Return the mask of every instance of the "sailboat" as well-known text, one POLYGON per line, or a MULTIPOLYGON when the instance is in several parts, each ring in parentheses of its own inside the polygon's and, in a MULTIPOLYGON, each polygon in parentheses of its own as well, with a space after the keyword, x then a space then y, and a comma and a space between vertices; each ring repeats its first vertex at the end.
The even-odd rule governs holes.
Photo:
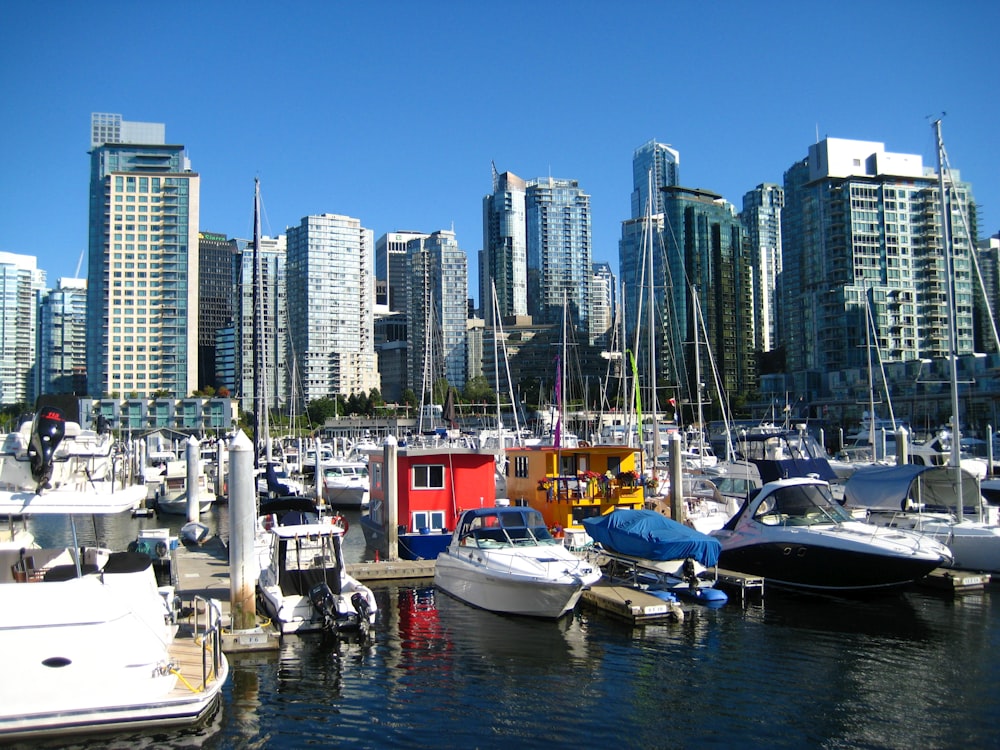
POLYGON ((986 504, 973 477, 974 489, 969 493, 967 473, 962 466, 957 363, 957 333, 954 264, 948 193, 945 174, 947 163, 939 119, 934 122, 938 161, 942 235, 945 264, 949 354, 948 358, 952 413, 950 450, 946 471, 950 478, 945 490, 936 485, 935 502, 929 504, 925 495, 930 493, 928 476, 922 477, 924 467, 894 467, 900 471, 889 475, 886 469, 860 469, 845 484, 845 505, 866 512, 871 521, 880 525, 912 530, 947 544, 953 556, 950 568, 1000 572, 1000 526, 986 517, 986 504), (889 491, 889 483, 901 485, 902 489, 889 491), (873 472, 881 471, 883 481, 877 482, 873 472))

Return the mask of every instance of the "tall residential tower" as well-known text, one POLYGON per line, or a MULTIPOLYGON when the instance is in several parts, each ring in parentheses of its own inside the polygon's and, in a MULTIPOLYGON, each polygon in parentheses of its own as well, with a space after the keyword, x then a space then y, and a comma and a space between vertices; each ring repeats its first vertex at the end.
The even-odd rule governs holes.
POLYGON ((98 398, 108 395, 148 397, 161 390, 181 399, 197 388, 198 342, 198 239, 200 179, 191 169, 183 146, 164 144, 162 124, 121 122, 118 115, 93 114, 92 121, 87 298, 87 371, 90 396, 98 398))

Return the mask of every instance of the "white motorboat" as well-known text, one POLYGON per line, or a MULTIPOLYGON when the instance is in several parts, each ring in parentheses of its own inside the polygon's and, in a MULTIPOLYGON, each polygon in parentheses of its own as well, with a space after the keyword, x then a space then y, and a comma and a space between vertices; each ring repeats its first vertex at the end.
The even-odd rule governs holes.
POLYGON ((264 612, 283 633, 298 633, 310 631, 327 631, 335 634, 345 630, 355 630, 365 634, 376 624, 377 604, 372 591, 347 573, 342 550, 343 526, 332 523, 330 518, 318 519, 312 514, 292 511, 284 514, 281 519, 284 523, 273 524, 274 516, 268 515, 266 524, 271 541, 270 555, 261 560, 261 570, 257 585, 258 600, 264 612))
POLYGON ((328 504, 334 507, 359 509, 368 507, 370 502, 369 489, 369 478, 367 464, 361 462, 340 461, 322 465, 323 479, 323 497, 328 504))
POLYGON ((1000 573, 1000 527, 997 523, 997 508, 986 503, 980 493, 978 480, 963 468, 958 471, 952 466, 926 466, 906 464, 901 466, 875 467, 858 470, 845 485, 844 503, 847 508, 865 513, 870 523, 895 529, 904 529, 923 535, 947 545, 953 556, 950 568, 1000 573), (961 477, 962 499, 960 504, 956 493, 957 476, 961 477), (957 512, 961 503, 961 519, 957 512))
POLYGON ((602 574, 598 567, 576 556, 550 535, 539 511, 526 507, 499 506, 467 510, 461 517, 447 549, 438 555, 435 570, 435 584, 449 594, 474 606, 500 613, 525 615, 556 619, 574 608, 583 591, 599 581, 602 574))
MULTIPOLYGON (((183 460, 172 460, 167 462, 163 482, 162 490, 156 500, 156 512, 174 515, 186 515, 188 511, 188 481, 187 462, 183 460)), ((197 473, 197 492, 199 513, 209 513, 215 497, 208 485, 207 477, 199 461, 199 467, 197 473)))
POLYGON ((723 544, 718 565, 725 569, 762 576, 768 584, 818 592, 839 593, 858 593, 899 588, 910 584, 952 559, 948 548, 933 539, 908 531, 880 527, 856 519, 833 499, 827 482, 813 478, 795 477, 766 483, 721 530, 711 532, 723 544))
MULTIPOLYGON (((229 668, 221 647, 221 609, 215 600, 207 603, 209 627, 195 639, 177 638, 176 603, 173 586, 158 586, 149 555, 73 546, 51 549, 0 550, 0 645, 11 677, 0 684, 0 742, 130 728, 182 725, 200 720, 216 708, 229 668)), ((0 514, 69 514, 75 539, 75 517, 128 512, 145 494, 145 487, 121 487, 112 480, 90 478, 81 465, 81 477, 70 478, 70 460, 59 466, 55 456, 75 453, 79 446, 64 445, 79 428, 68 428, 61 410, 47 407, 39 411, 30 433, 30 482, 0 491, 0 514)))

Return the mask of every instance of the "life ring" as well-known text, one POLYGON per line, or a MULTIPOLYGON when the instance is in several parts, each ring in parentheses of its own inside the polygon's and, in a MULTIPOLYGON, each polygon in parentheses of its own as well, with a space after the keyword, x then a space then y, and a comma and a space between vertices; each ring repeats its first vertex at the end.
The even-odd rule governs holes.
POLYGON ((349 522, 347 518, 342 515, 338 513, 331 518, 331 523, 335 525, 340 525, 345 535, 348 532, 349 528, 349 522))

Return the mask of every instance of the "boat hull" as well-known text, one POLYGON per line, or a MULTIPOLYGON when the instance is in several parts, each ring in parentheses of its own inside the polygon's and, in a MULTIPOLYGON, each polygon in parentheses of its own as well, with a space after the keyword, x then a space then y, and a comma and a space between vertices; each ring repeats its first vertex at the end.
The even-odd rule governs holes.
POLYGON ((880 551, 870 551, 827 546, 815 540, 782 539, 729 546, 723 540, 723 550, 720 556, 720 567, 764 577, 766 584, 825 592, 864 592, 906 587, 929 573, 941 564, 941 559, 921 556, 892 556, 880 551))
POLYGON ((438 556, 435 571, 435 584, 447 593, 471 605, 497 613, 522 615, 556 620, 573 609, 581 596, 585 586, 580 580, 551 581, 496 573, 461 556, 457 556, 446 550, 438 556))

